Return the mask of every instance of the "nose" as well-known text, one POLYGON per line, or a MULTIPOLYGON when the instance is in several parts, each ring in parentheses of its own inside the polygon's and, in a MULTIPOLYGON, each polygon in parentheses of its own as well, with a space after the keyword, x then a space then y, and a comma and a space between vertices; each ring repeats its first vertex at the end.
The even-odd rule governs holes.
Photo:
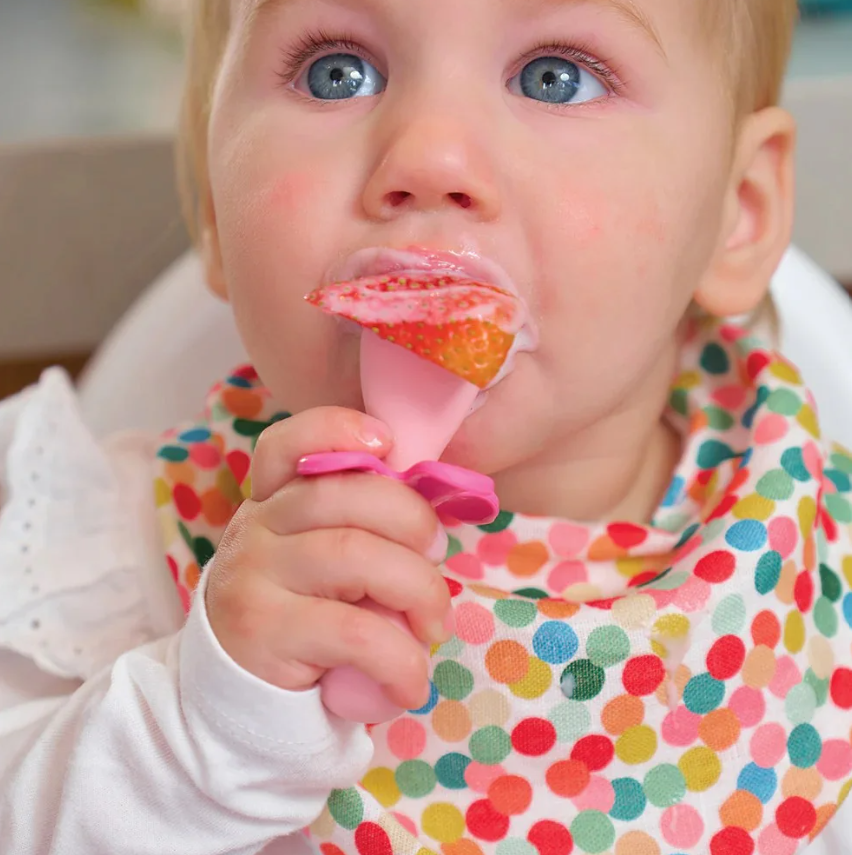
POLYGON ((406 214, 451 211, 482 221, 494 220, 500 213, 500 194, 489 145, 489 136, 482 130, 487 124, 436 110, 423 109, 414 114, 408 111, 403 116, 393 117, 379 133, 382 140, 374 168, 364 189, 363 202, 366 213, 373 219, 388 221, 406 214))

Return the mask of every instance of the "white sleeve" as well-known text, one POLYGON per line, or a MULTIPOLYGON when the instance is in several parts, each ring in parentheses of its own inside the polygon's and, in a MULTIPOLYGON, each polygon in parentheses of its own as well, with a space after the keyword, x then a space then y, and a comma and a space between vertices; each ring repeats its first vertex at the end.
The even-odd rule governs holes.
POLYGON ((243 671, 218 647, 198 596, 186 627, 175 635, 122 655, 112 668, 91 679, 70 696, 40 701, 0 713, 0 827, 6 851, 18 855, 86 855, 103 852, 253 855, 274 840, 298 831, 318 817, 332 789, 351 787, 365 773, 373 746, 364 728, 331 718, 321 705, 318 692, 291 693, 278 690, 243 671))
POLYGON ((206 618, 202 585, 184 628, 175 614, 153 615, 168 601, 164 561, 152 561, 156 548, 139 542, 141 506, 126 500, 151 488, 125 479, 134 469, 125 453, 122 465, 104 451, 98 457, 73 406, 73 391, 55 375, 48 395, 44 382, 24 399, 0 406, 0 462, 7 457, 8 467, 0 470, 6 502, 0 514, 0 761, 0 849, 13 855, 91 855, 95 853, 180 853, 184 855, 248 855, 307 826, 319 815, 331 790, 353 786, 369 765, 373 745, 364 728, 327 715, 316 692, 289 693, 264 683, 238 667, 219 646, 206 618), (23 684, 18 662, 38 663, 42 677, 23 684), (51 436, 44 432, 50 412, 51 436))

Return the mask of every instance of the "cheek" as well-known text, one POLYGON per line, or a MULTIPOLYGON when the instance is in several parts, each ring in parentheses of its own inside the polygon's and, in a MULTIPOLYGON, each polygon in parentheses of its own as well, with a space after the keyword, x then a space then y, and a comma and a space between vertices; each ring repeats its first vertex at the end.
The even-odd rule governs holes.
POLYGON ((294 163, 273 163, 255 187, 240 190, 246 197, 243 203, 243 214, 232 236, 234 255, 242 256, 242 276, 249 269, 259 283, 274 279, 278 288, 285 284, 280 275, 286 270, 288 282, 304 281, 308 285, 317 282, 324 271, 320 262, 327 257, 328 234, 335 231, 322 217, 322 210, 330 208, 323 198, 324 183, 315 171, 308 168, 294 168, 294 163))
POLYGON ((560 207, 552 221, 559 224, 558 230, 540 244, 541 263, 539 269, 553 271, 553 286, 541 292, 541 310, 544 317, 572 306, 596 315, 621 308, 623 302, 648 289, 648 282, 659 279, 670 253, 667 216, 654 189, 638 187, 634 183, 628 190, 624 186, 574 186, 570 204, 560 207))
POLYGON ((278 312, 286 309, 288 302, 299 299, 317 285, 332 259, 329 255, 332 240, 339 232, 323 213, 335 209, 329 198, 329 182, 324 170, 316 164, 275 144, 273 135, 267 133, 249 141, 241 147, 238 164, 223 157, 217 169, 219 180, 214 186, 217 224, 225 272, 236 311, 247 311, 249 302, 261 314, 274 307, 278 312))
POLYGON ((304 295, 317 286, 333 258, 332 249, 340 236, 340 224, 329 221, 327 212, 336 209, 328 195, 345 184, 330 179, 317 156, 296 149, 275 125, 247 118, 236 141, 227 141, 211 153, 211 176, 222 255, 233 311, 249 356, 274 394, 293 411, 328 403, 357 406, 360 400, 355 372, 357 353, 331 322, 303 301, 304 295))
POLYGON ((215 195, 217 223, 223 248, 235 257, 244 254, 255 255, 259 249, 270 249, 281 242, 297 245, 311 236, 312 209, 318 194, 318 182, 312 170, 300 168, 291 161, 282 163, 280 155, 274 157, 262 150, 255 152, 255 162, 251 169, 227 168, 222 171, 223 179, 219 184, 215 195))
POLYGON ((570 388, 576 399, 595 408, 595 401, 623 392, 639 376, 643 375, 672 337, 690 301, 695 272, 687 257, 697 222, 692 207, 647 174, 643 177, 633 169, 606 170, 601 181, 602 169, 588 171, 589 178, 581 184, 573 182, 569 204, 558 206, 553 222, 560 223, 547 240, 540 242, 541 270, 551 271, 538 296, 544 358, 553 381, 561 388, 570 388))
POLYGON ((634 145, 616 157, 589 150, 572 161, 572 168, 552 177, 554 190, 538 196, 547 203, 536 214, 539 227, 531 239, 537 250, 537 269, 551 271, 546 286, 539 289, 538 300, 542 318, 580 316, 583 326, 577 331, 581 335, 601 335, 592 322, 596 319, 612 324, 631 317, 638 324, 646 313, 658 322, 685 308, 714 247, 714 213, 718 208, 718 181, 706 175, 714 170, 688 162, 668 143, 634 134, 634 145))
POLYGON ((210 173, 218 227, 223 248, 233 256, 266 249, 265 244, 286 242, 298 245, 311 234, 314 210, 320 206, 325 174, 318 154, 287 129, 285 119, 275 107, 263 106, 253 110, 236 98, 236 103, 224 102, 211 125, 210 173))
POLYGON ((285 161, 275 172, 267 191, 261 198, 258 206, 257 215, 261 222, 266 222, 278 228, 287 228, 298 233, 305 229, 306 213, 310 213, 322 194, 324 183, 316 171, 305 168, 294 168, 292 161, 285 161))

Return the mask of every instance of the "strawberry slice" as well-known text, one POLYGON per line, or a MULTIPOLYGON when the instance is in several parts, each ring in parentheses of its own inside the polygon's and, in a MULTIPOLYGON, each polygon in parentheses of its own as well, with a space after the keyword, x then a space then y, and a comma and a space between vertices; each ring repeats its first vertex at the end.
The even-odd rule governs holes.
POLYGON ((308 302, 329 314, 356 322, 385 340, 408 350, 480 388, 484 388, 493 381, 503 366, 522 323, 521 304, 512 294, 492 285, 458 277, 426 275, 414 277, 408 275, 375 277, 334 284, 317 289, 305 298, 308 302))

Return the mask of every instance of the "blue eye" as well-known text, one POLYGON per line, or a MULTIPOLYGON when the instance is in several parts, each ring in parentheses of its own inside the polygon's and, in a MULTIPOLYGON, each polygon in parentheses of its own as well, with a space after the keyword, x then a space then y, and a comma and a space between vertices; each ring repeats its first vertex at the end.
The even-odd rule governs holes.
POLYGON ((561 57, 541 57, 527 64, 521 72, 510 83, 511 92, 549 104, 577 104, 591 101, 604 97, 608 94, 607 87, 599 78, 582 66, 561 57))
POLYGON ((376 95, 384 90, 386 82, 382 75, 369 63, 354 54, 337 53, 323 57, 313 63, 307 71, 305 84, 310 95, 318 100, 341 100, 376 95))

